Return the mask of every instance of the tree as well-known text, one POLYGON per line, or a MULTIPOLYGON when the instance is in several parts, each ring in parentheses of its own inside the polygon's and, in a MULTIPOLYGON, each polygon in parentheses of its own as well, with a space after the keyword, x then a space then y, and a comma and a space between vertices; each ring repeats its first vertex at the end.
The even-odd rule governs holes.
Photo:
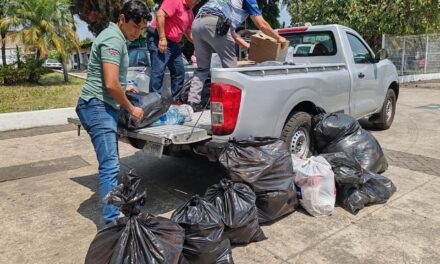
POLYGON ((292 19, 292 23, 301 24, 308 22, 315 24, 341 24, 352 28, 358 31, 374 49, 380 48, 381 38, 382 34, 400 35, 433 33, 440 30, 440 5, 438 0, 403 0, 389 1, 377 0, 373 1, 369 0, 310 0, 306 1, 302 0, 294 1, 287 1, 292 19))
MULTIPOLYGON (((7 34, 9 30, 9 26, 0 24, 0 34, 1 48, 2 62, 3 66, 6 66, 6 40, 7 34)), ((8 0, 0 0, 0 18, 3 18, 7 16, 6 10, 7 11, 8 10, 7 7, 10 1, 8 0)))
MULTIPOLYGON (((71 49, 79 47, 79 41, 74 28, 74 22, 71 16, 70 9, 70 0, 16 0, 14 5, 10 7, 15 12, 8 12, 9 16, 0 20, 0 26, 13 26, 20 29, 10 34, 12 38, 21 40, 25 49, 35 52, 35 60, 39 65, 37 67, 41 66, 41 55, 49 52, 52 48, 56 50, 61 57, 64 68, 65 81, 68 82, 67 74, 65 66, 71 49)), ((30 81, 37 82, 39 78, 38 74, 30 76, 30 81)))
MULTIPOLYGON (((74 14, 78 14, 79 17, 88 24, 89 31, 96 35, 97 35, 104 29, 108 26, 109 22, 117 22, 119 15, 119 13, 125 1, 123 0, 73 0, 74 7, 73 10, 74 14)), ((158 1, 148 0, 144 0, 148 7, 152 8, 158 1)))

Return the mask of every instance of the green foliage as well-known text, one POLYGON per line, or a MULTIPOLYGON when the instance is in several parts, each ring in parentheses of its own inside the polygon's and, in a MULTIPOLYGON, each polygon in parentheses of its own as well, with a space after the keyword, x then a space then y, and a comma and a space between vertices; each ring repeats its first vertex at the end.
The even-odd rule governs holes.
POLYGON ((18 65, 17 63, 12 65, 4 66, 0 67, 0 84, 5 85, 13 85, 28 82, 35 83, 39 80, 41 76, 52 71, 42 66, 44 62, 44 59, 36 59, 35 56, 28 56, 25 62, 20 62, 18 65))
POLYGON ((55 50, 51 50, 49 53, 48 57, 52 59, 60 60, 60 56, 59 53, 55 50))
MULTIPOLYGON (((17 39, 23 43, 24 47, 27 51, 36 51, 35 58, 38 63, 41 54, 49 51, 55 49, 62 61, 66 61, 70 52, 73 48, 79 49, 79 41, 74 27, 74 23, 70 9, 71 5, 70 0, 16 0, 10 2, 6 9, 7 16, 0 19, 0 27, 12 27, 20 29, 15 32, 9 33, 9 37, 13 39, 17 39)), ((31 71, 31 76, 28 80, 38 82, 39 75, 37 66, 36 71, 31 71)))
POLYGON ((63 75, 59 73, 51 73, 41 77, 38 85, 27 83, 7 86, 1 85, 0 90, 0 113, 15 112, 58 108, 71 107, 75 106, 84 82, 83 80, 71 77, 69 83, 64 83, 63 75))
POLYGON ((92 44, 93 42, 90 38, 87 38, 83 39, 80 43, 80 47, 86 47, 92 44))
POLYGON ((380 47, 381 39, 382 34, 400 35, 432 33, 440 30, 440 5, 438 0, 407 0, 385 1, 357 0, 310 0, 306 1, 302 0, 296 1, 291 0, 287 2, 293 24, 303 24, 307 22, 314 24, 341 24, 352 28, 359 32, 369 43, 372 47, 376 49, 380 47))

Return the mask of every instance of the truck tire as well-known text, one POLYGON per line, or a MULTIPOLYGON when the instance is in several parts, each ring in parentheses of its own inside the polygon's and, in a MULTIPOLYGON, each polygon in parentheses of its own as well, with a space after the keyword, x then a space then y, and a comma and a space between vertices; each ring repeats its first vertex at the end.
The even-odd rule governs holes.
POLYGON ((281 135, 281 139, 287 143, 289 147, 290 152, 295 154, 299 157, 306 158, 312 155, 313 151, 313 139, 311 131, 311 115, 307 113, 303 112, 294 112, 290 117, 284 126, 281 135))
POLYGON ((396 111, 396 95, 393 89, 388 89, 387 94, 380 112, 372 116, 370 120, 373 120, 373 125, 376 129, 383 130, 389 129, 393 122, 395 113, 396 111))

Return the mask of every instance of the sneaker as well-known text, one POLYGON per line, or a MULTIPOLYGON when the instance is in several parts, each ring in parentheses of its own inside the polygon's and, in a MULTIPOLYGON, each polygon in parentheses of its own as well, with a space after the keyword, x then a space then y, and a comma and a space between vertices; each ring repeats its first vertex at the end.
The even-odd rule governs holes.
POLYGON ((204 106, 199 103, 197 103, 189 102, 189 103, 192 108, 194 112, 200 112, 204 110, 204 106))

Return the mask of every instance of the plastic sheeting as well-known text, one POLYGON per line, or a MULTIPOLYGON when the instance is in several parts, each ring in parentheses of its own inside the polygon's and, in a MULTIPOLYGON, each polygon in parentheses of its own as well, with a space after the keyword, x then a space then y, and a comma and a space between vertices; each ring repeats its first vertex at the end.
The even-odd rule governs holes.
POLYGON ((287 146, 284 141, 274 138, 250 138, 246 140, 231 141, 219 157, 219 161, 227 170, 232 181, 242 181, 250 184, 256 193, 257 197, 256 201, 260 223, 269 222, 294 211, 298 204, 294 188, 293 177, 293 172, 291 156, 287 146))
POLYGON ((345 209, 354 214, 358 213, 362 209, 367 205, 385 203, 392 195, 396 190, 396 188, 392 181, 384 176, 362 169, 357 161, 343 153, 334 153, 330 154, 321 154, 332 166, 335 175, 335 179, 337 186, 337 200, 345 209))
POLYGON ((224 226, 221 214, 216 207, 204 199, 196 195, 194 196, 184 204, 173 212, 171 219, 185 229, 185 239, 183 251, 183 255, 189 263, 201 264, 210 263, 233 263, 230 241, 224 234, 224 226))
POLYGON ((148 93, 141 92, 137 93, 127 93, 127 97, 134 106, 142 108, 144 112, 144 116, 141 121, 137 122, 133 120, 131 116, 125 109, 121 108, 119 112, 119 125, 123 127, 131 130, 138 129, 146 127, 158 119, 167 112, 171 104, 171 100, 155 92, 153 93, 148 93))
POLYGON ((119 206, 126 217, 121 218, 109 224, 99 231, 92 242, 87 253, 85 261, 86 264, 130 264, 153 263, 179 263, 185 237, 183 228, 168 219, 161 217, 157 217, 147 214, 139 213, 144 203, 146 192, 140 193, 136 191, 141 179, 131 172, 122 178, 123 183, 117 187, 104 198, 105 202, 119 206))
POLYGON ((205 194, 205 199, 214 205, 218 209, 222 216, 225 227, 225 233, 232 243, 241 244, 262 241, 266 238, 258 222, 258 218, 257 209, 255 204, 256 200, 256 196, 251 187, 243 183, 237 182, 232 182, 224 178, 219 184, 216 184, 208 188, 205 194))
POLYGON ((314 136, 317 148, 319 153, 330 153, 343 152, 357 160, 364 169, 377 173, 383 172, 387 169, 388 165, 387 161, 380 145, 374 136, 367 131, 361 128, 357 120, 343 113, 333 113, 329 114, 323 114, 315 116, 314 121, 314 136))

